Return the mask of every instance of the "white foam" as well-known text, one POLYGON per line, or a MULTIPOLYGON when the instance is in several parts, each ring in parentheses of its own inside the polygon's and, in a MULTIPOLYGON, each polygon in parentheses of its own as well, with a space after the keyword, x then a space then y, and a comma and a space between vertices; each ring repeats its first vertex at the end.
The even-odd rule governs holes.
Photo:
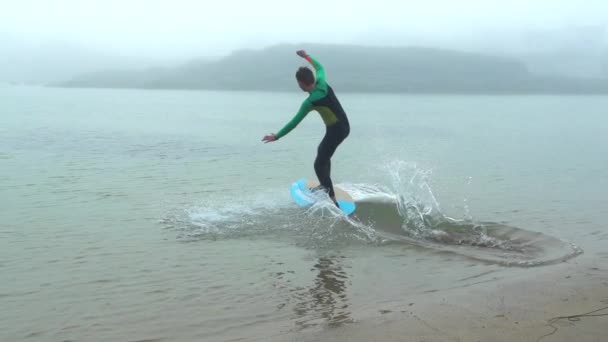
POLYGON ((392 201, 396 200, 397 196, 393 193, 389 192, 387 188, 379 185, 374 184, 354 183, 341 183, 336 185, 347 192, 355 201, 374 200, 383 200, 392 201))

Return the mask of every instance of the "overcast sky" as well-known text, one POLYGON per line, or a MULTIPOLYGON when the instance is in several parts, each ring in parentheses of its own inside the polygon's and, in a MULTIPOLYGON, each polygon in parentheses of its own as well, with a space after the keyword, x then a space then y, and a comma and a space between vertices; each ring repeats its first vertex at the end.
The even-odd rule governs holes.
POLYGON ((169 58, 224 54, 235 48, 263 46, 280 42, 375 43, 404 45, 414 43, 474 39, 495 32, 513 32, 527 30, 561 29, 565 27, 588 26, 608 27, 608 0, 462 0, 456 1, 440 0, 324 0, 288 1, 284 0, 15 0, 3 0, 0 12, 0 34, 8 34, 20 39, 69 41, 106 52, 132 56, 151 54, 169 58))

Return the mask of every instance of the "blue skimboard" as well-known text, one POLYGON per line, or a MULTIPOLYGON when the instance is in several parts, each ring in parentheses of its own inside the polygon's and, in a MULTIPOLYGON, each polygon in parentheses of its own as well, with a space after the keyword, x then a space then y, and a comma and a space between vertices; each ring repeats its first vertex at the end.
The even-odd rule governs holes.
MULTIPOLYGON (((303 178, 293 183, 290 189, 291 195, 298 206, 305 207, 309 207, 319 200, 319 197, 312 193, 310 189, 320 184, 316 182, 311 182, 303 178)), ((355 211, 356 207, 354 200, 344 191, 334 186, 334 191, 336 195, 336 199, 342 212, 346 215, 350 215, 355 211)))

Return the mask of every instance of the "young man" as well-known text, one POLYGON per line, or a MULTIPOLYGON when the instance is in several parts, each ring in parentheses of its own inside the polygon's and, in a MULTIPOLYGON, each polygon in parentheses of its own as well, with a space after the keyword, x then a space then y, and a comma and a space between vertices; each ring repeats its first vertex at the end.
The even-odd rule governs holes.
POLYGON ((314 168, 321 187, 328 192, 329 197, 338 205, 336 200, 332 182, 330 176, 331 166, 330 159, 342 141, 349 135, 350 127, 346 114, 332 89, 325 80, 325 71, 322 65, 303 50, 298 50, 297 55, 307 60, 316 69, 316 81, 313 73, 308 67, 300 67, 296 73, 296 77, 299 87, 310 95, 304 101, 296 115, 278 133, 264 136, 262 140, 266 143, 275 141, 286 135, 298 125, 310 111, 316 110, 320 115, 326 126, 326 133, 318 148, 317 156, 314 163, 314 168))

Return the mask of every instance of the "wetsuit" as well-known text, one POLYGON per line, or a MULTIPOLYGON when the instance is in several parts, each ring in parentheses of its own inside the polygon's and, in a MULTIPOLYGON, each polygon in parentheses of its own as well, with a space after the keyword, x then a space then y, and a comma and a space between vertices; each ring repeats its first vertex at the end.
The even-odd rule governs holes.
POLYGON ((320 183, 328 191, 330 198, 335 196, 332 182, 330 177, 331 165, 330 160, 340 143, 349 135, 350 129, 349 123, 346 114, 336 96, 333 90, 327 83, 325 79, 325 71, 322 65, 318 61, 307 55, 306 60, 313 65, 316 71, 316 86, 310 93, 308 97, 302 104, 298 112, 276 135, 277 139, 286 135, 300 123, 308 113, 314 110, 318 112, 326 125, 326 132, 324 137, 318 147, 317 156, 314 163, 314 168, 320 183))

